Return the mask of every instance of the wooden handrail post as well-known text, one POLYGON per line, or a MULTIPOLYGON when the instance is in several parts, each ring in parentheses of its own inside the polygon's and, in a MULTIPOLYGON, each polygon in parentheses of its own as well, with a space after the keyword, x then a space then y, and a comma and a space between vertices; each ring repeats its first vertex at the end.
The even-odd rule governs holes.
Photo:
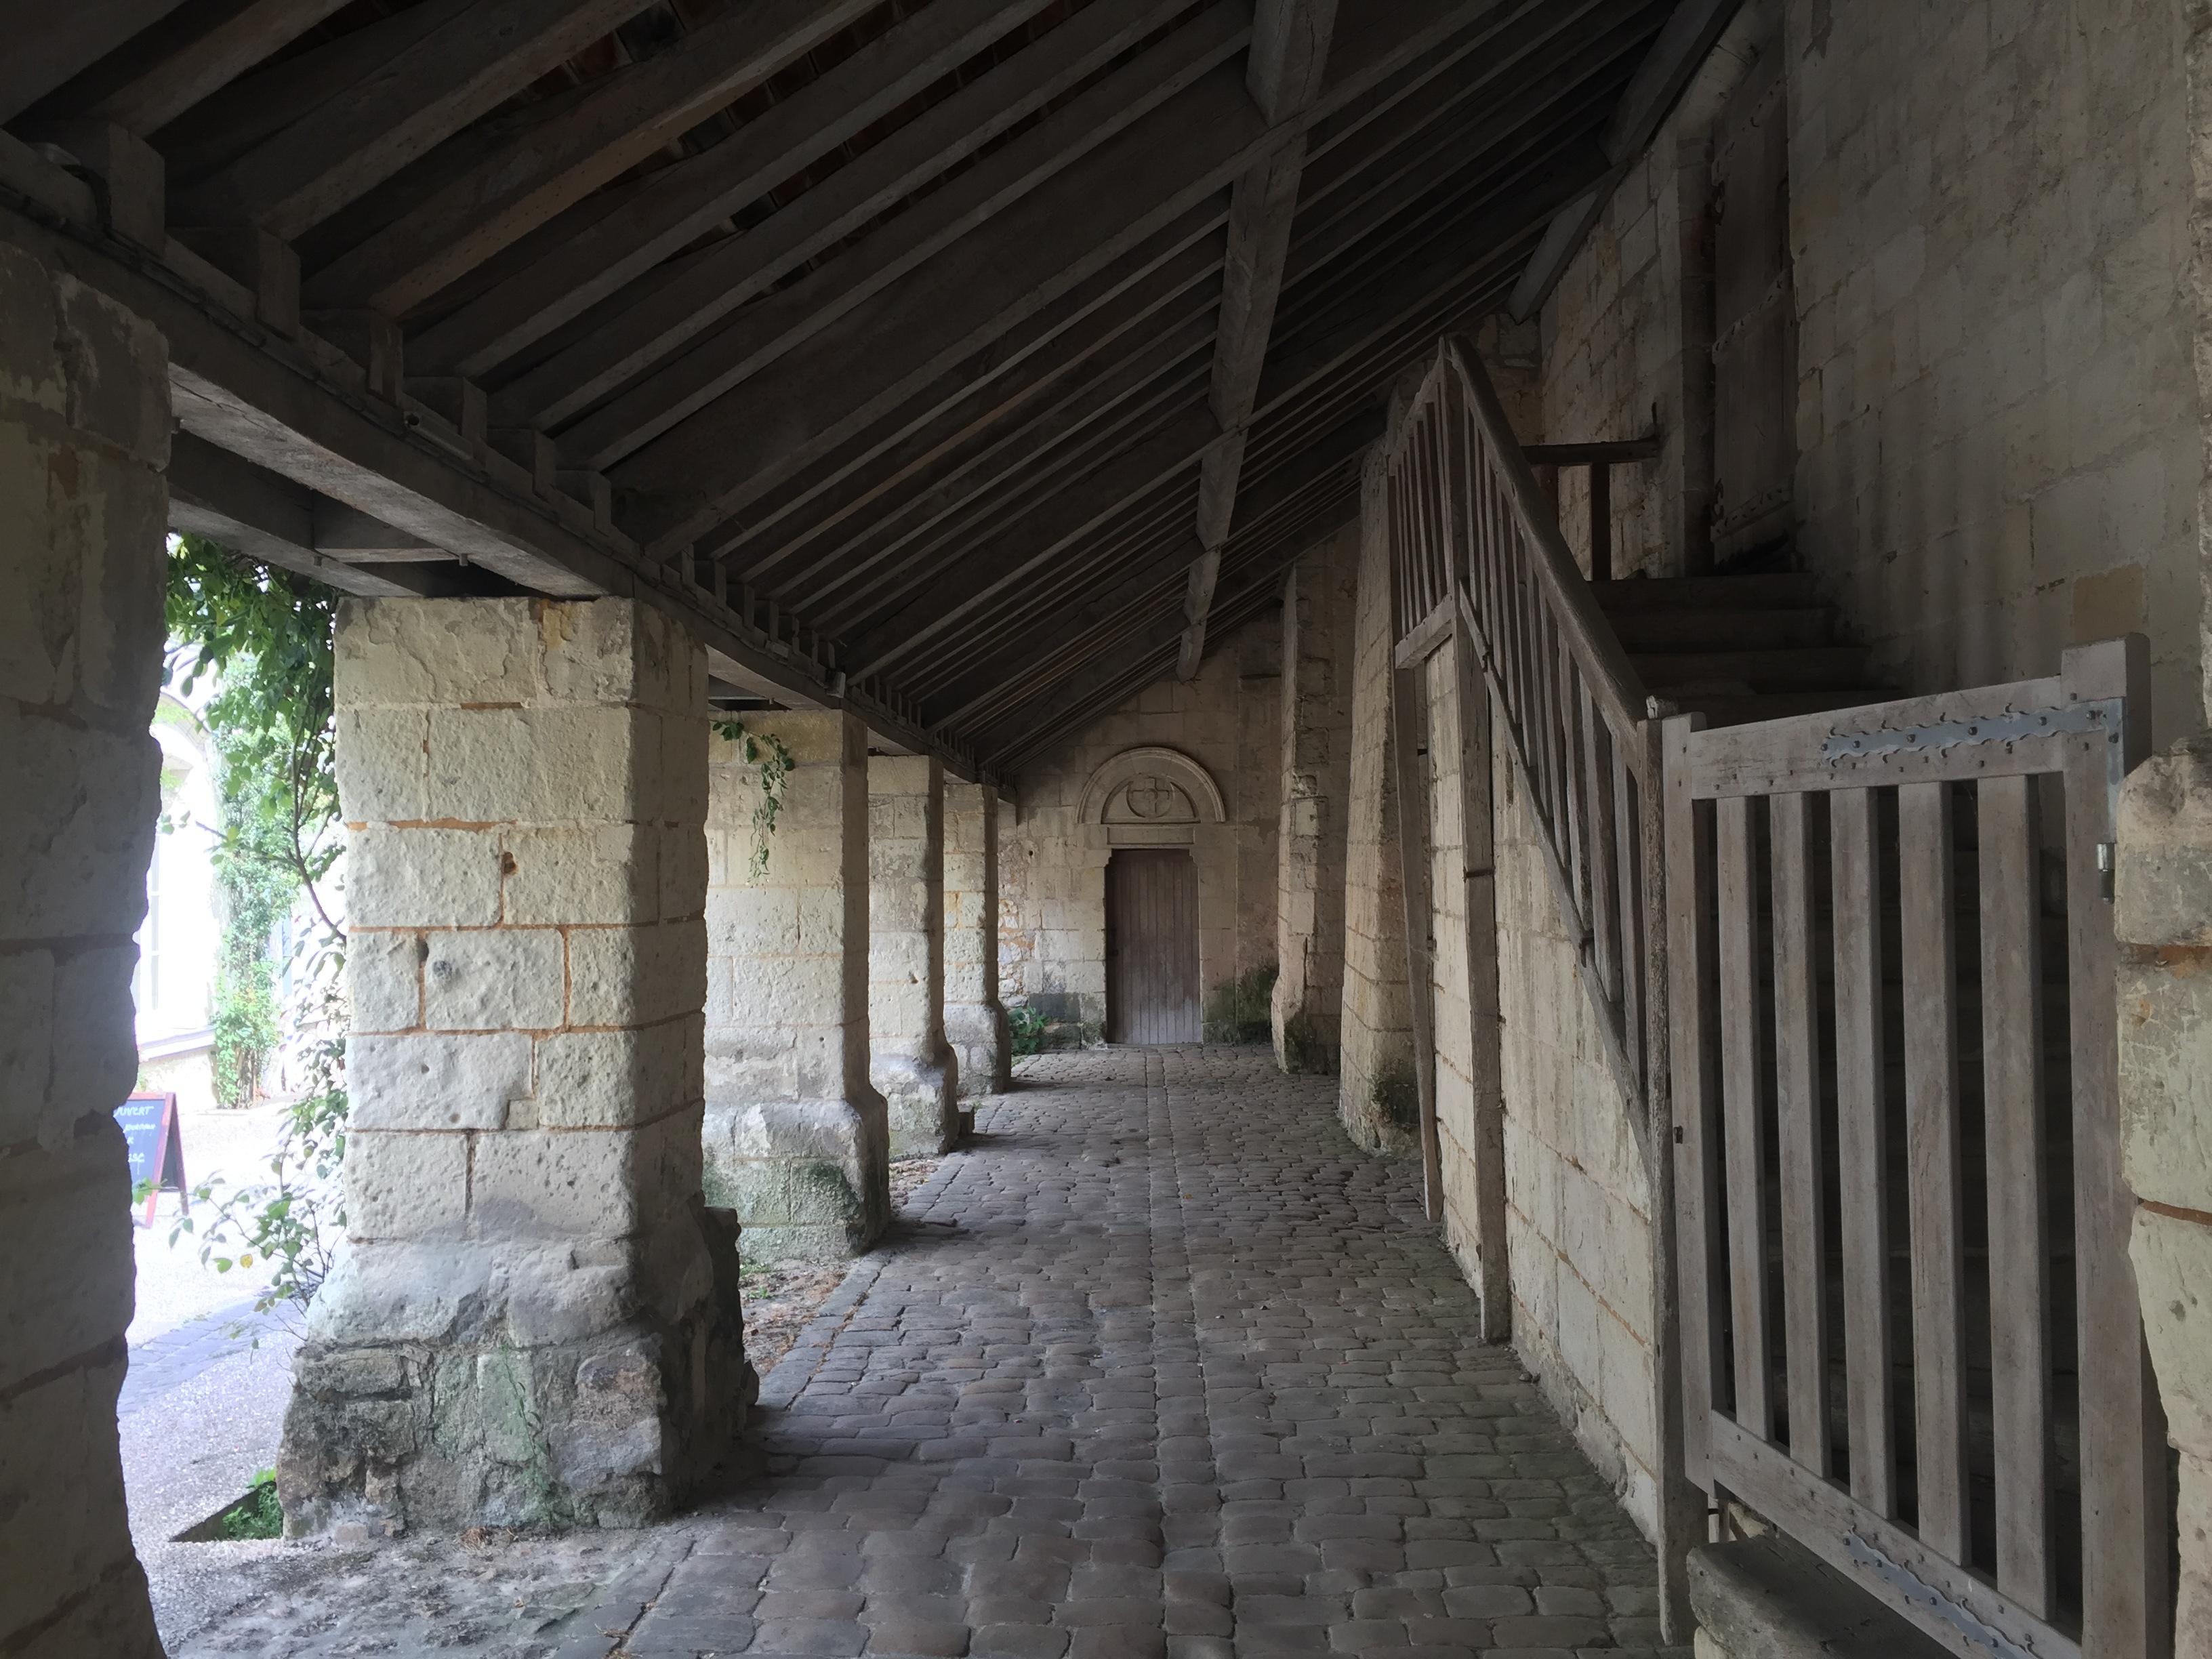
POLYGON ((1612 580, 1611 540, 1612 520, 1609 462, 1599 459, 1589 465, 1589 527, 1590 579, 1593 582, 1612 580))

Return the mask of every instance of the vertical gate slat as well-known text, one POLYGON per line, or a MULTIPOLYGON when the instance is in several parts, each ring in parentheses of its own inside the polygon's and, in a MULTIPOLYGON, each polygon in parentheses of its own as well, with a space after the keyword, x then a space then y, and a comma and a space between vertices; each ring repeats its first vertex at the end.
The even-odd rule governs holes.
POLYGON ((1693 797, 1688 750, 1704 717, 1694 714, 1668 719, 1662 734, 1664 808, 1659 826, 1664 841, 1668 990, 1665 1002, 1674 1165, 1676 1281, 1685 1474, 1708 1490, 1713 1483, 1711 1456, 1714 1395, 1723 1362, 1714 1274, 1722 1249, 1718 1226, 1719 1167, 1712 1133, 1711 1104, 1717 1097, 1719 1058, 1713 1036, 1715 951, 1713 921, 1716 887, 1711 805, 1693 797))
POLYGON ((1828 1351, 1823 1281, 1827 1229, 1825 1149, 1821 1131, 1809 796, 1794 792, 1770 797, 1775 996, 1775 1065, 1781 1195, 1785 1344, 1790 1451, 1794 1460, 1823 1478, 1830 1474, 1828 1351))
POLYGON ((1997 1579, 2003 1593, 2040 1619, 2051 1616, 2053 1565, 2049 1547, 2049 1311, 2043 1109, 2043 1012, 2038 839, 2033 780, 2018 776, 1985 780, 1978 787, 1983 1050, 1989 1224, 1997 1579))
POLYGON ((1615 863, 1614 888, 1619 913, 1620 997, 1625 1041, 1632 1059, 1632 1073, 1649 1094, 1653 1085, 1648 1036, 1644 1023, 1646 1011, 1643 977, 1644 936, 1642 922, 1643 884, 1638 877, 1644 850, 1644 830, 1638 802, 1624 751, 1615 744, 1611 757, 1611 811, 1615 863))
POLYGON ((1772 1437, 1772 1414, 1765 1291, 1768 1224, 1759 1105, 1763 1036, 1756 1008, 1760 988, 1757 945, 1759 896, 1753 863, 1749 799, 1737 796, 1716 802, 1721 1054, 1736 1421, 1762 1441, 1772 1437))
POLYGON ((2109 785, 2114 759, 2122 771, 2148 752, 2148 649, 2139 635, 2126 641, 2068 651, 2063 676, 2069 702, 2125 697, 2126 729, 2070 738, 2065 767, 2070 1045, 2073 1095, 2083 1557, 2083 1652, 2095 1659, 2158 1659, 2172 1650, 2169 1519, 2172 1513, 2165 1415, 2148 1357, 2128 1245, 2135 1202, 2121 1173, 2117 1060, 2116 945, 2111 900, 2103 892, 2094 848, 2114 837, 2109 785))
POLYGON ((1831 877, 1835 957, 1834 1007, 1848 1438, 1851 1492, 1858 1501, 1886 1519, 1896 1514, 1895 1446, 1890 1413, 1892 1358, 1885 1101, 1887 1059, 1883 1012, 1883 938, 1887 924, 1873 791, 1852 787, 1830 795, 1831 877))
POLYGON ((1908 1146, 1917 1528, 1923 1541, 1950 1560, 1966 1559, 1967 1508, 1966 1441, 1964 1407, 1964 1308, 1955 996, 1955 903, 1951 786, 1914 782, 1899 788, 1905 1060, 1908 1146))

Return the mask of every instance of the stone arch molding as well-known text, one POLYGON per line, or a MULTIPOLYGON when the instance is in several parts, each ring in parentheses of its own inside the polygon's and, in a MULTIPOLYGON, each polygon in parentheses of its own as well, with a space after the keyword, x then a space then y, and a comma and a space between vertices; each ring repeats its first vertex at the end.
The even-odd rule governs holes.
POLYGON ((1109 806, 1126 785, 1148 778, 1158 778, 1180 790, 1189 800, 1198 823, 1224 823, 1227 817, 1222 794, 1207 769, 1182 752, 1163 746, 1141 746, 1123 750, 1097 766, 1086 782, 1080 802, 1079 821, 1085 825, 1104 824, 1109 806))

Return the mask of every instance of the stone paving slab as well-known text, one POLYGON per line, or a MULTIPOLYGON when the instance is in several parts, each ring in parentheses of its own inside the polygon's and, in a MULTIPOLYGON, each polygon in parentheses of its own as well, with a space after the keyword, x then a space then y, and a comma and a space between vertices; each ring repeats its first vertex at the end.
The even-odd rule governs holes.
POLYGON ((1420 1213, 1418 1169, 1358 1153, 1335 1124, 1332 1080, 1282 1078, 1262 1049, 1100 1050, 1025 1061, 1018 1089, 981 1110, 979 1135, 909 1201, 894 1244, 859 1266, 768 1381, 744 1468, 727 1496, 665 1527, 560 1539, 412 1540, 373 1553, 305 1544, 242 1568, 242 1603, 172 1650, 176 1656, 429 1653, 538 1659, 705 1659, 708 1656, 990 1656, 994 1659, 1256 1659, 1302 1653, 1647 1655, 1659 1652, 1653 1554, 1507 1351, 1479 1343, 1474 1297, 1420 1213))

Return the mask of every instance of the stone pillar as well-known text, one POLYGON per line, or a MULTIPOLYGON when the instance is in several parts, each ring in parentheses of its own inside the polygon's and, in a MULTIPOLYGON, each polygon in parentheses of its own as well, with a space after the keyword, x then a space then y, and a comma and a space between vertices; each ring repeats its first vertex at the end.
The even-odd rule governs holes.
POLYGON ((943 765, 935 757, 872 757, 868 763, 870 799, 868 831, 871 1079, 886 1103, 891 1158, 934 1158, 955 1146, 960 1135, 957 1063, 945 1036, 944 866, 945 827, 943 765))
POLYGON ((701 1200, 706 759, 703 651, 672 621, 633 600, 347 600, 337 618, 336 689, 338 780, 349 841, 351 1132, 344 1169, 350 1249, 311 1309, 278 1473, 289 1532, 383 1533, 471 1523, 639 1525, 686 1495, 741 1426, 752 1380, 740 1346, 734 1219, 701 1200))
POLYGON ((1419 1151, 1418 1088, 1407 975, 1391 719, 1394 645, 1389 605, 1388 547, 1380 483, 1371 461, 1364 477, 1360 552, 1352 624, 1349 755, 1347 777, 1345 955, 1341 1004, 1339 1109, 1348 1134, 1370 1151, 1412 1155, 1419 1151))
POLYGON ((2179 1464, 2179 1567, 2175 1654, 2212 1653, 2212 733, 2203 733, 2145 763, 2129 777, 2120 798, 2114 920, 2120 948, 2118 1016, 2123 1177, 2138 1198, 2130 1245, 2148 1343, 2179 1464))
POLYGON ((1354 525, 1301 556, 1286 584, 1283 611, 1280 799, 1276 916, 1279 972, 1271 999, 1271 1023, 1277 1063, 1287 1073, 1331 1073, 1338 1070, 1345 945, 1346 823, 1350 769, 1352 623, 1358 585, 1358 532, 1354 525))
POLYGON ((869 1079, 868 778, 865 728, 845 714, 745 714, 741 735, 714 739, 709 836, 707 1188, 711 1198, 736 1210, 745 1225, 747 1258, 836 1260, 864 1252, 889 1224, 887 1108, 869 1079))
POLYGON ((141 319, 14 246, 0 242, 0 1652, 28 1659, 161 1655, 143 1575, 131 1545, 115 1419, 133 1304, 133 1250, 127 1153, 112 1110, 131 1090, 137 1066, 131 983, 159 805, 160 751, 148 732, 161 675, 168 404, 165 341, 141 319))
POLYGON ((1011 1082, 1011 1042, 1008 1020, 999 995, 999 908, 998 805, 994 791, 987 786, 951 783, 945 789, 945 1023, 946 1036, 957 1059, 959 1097, 970 1101, 1007 1090, 1011 1082))

